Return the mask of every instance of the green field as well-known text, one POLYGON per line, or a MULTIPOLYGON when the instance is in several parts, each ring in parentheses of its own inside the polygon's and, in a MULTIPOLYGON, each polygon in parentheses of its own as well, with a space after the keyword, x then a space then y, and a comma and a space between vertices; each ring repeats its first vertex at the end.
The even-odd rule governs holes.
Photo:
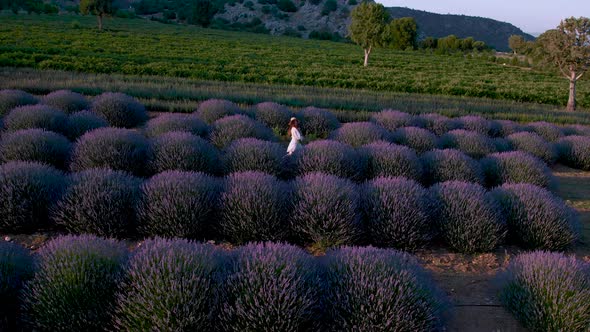
MULTIPOLYGON (((565 105, 567 98, 567 82, 555 75, 523 68, 504 66, 478 58, 469 59, 462 56, 442 56, 419 52, 405 52, 390 50, 375 50, 368 68, 362 68, 362 49, 350 44, 207 29, 190 26, 168 25, 137 19, 110 19, 105 22, 107 31, 100 33, 95 27, 96 22, 93 17, 73 16, 16 15, 4 13, 0 15, 0 66, 26 67, 95 73, 113 73, 193 78, 193 79, 322 87, 362 89, 374 91, 480 97, 558 105, 565 105)), ((586 108, 590 107, 590 80, 579 81, 578 92, 578 104, 586 108)))

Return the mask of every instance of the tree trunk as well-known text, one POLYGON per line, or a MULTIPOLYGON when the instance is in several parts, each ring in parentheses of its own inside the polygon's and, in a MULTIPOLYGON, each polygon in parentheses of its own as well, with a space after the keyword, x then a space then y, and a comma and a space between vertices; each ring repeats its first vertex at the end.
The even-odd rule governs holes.
POLYGON ((98 28, 101 32, 102 30, 103 24, 102 17, 103 19, 102 14, 98 14, 97 16, 98 24, 98 28))
POLYGON ((576 73, 575 71, 571 71, 570 82, 569 93, 569 97, 567 106, 567 110, 570 111, 575 111, 576 107, 575 97, 576 91, 576 79, 577 81, 576 73))
POLYGON ((368 61, 371 50, 370 46, 368 49, 364 49, 364 55, 365 53, 364 62, 364 66, 367 67, 368 65, 368 61))

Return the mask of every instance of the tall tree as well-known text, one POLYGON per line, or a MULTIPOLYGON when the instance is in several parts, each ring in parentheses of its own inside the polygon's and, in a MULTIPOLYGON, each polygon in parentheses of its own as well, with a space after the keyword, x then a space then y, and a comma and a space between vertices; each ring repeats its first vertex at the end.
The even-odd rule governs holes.
POLYGON ((515 55, 522 52, 526 47, 526 42, 523 36, 519 35, 511 35, 508 40, 510 49, 512 49, 512 50, 515 55))
POLYGON ((395 19, 390 22, 386 27, 384 32, 385 36, 384 39, 387 43, 392 45, 396 49, 405 50, 409 48, 415 48, 417 43, 417 25, 415 20, 411 17, 405 17, 403 18, 395 19))
POLYGON ((363 2, 354 9, 351 13, 351 24, 349 28, 349 35, 353 42, 361 46, 364 50, 364 66, 368 65, 369 56, 373 48, 383 46, 383 33, 389 16, 384 7, 380 4, 363 2))
POLYGON ((80 0, 80 12, 85 15, 92 14, 97 16, 98 24, 98 29, 102 31, 103 25, 103 17, 106 15, 113 14, 114 11, 113 0, 80 0))
POLYGON ((574 111, 576 107, 575 97, 576 91, 576 83, 590 67, 590 19, 583 17, 577 18, 571 17, 562 21, 556 29, 547 31, 540 36, 537 41, 539 47, 537 48, 541 59, 545 62, 554 64, 565 78, 569 80, 569 97, 567 105, 567 110, 574 111))

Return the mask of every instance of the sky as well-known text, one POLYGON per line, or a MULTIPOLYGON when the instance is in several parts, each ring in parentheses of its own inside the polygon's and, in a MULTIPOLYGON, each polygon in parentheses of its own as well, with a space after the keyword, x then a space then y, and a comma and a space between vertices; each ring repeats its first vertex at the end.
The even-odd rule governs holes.
POLYGON ((511 23, 528 33, 540 33, 556 27, 563 18, 585 16, 590 16, 590 0, 492 0, 376 0, 387 7, 405 7, 443 14, 459 14, 486 17, 511 23))

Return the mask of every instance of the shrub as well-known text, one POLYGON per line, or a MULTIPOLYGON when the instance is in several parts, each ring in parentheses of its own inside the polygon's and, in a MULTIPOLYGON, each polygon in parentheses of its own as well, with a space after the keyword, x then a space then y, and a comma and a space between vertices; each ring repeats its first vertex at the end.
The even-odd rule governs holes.
POLYGON ((0 303, 0 330, 17 330, 15 325, 19 304, 19 297, 24 283, 32 277, 34 272, 34 264, 33 259, 28 250, 14 243, 5 241, 0 241, 0 296, 2 300, 0 303))
POLYGON ((424 127, 439 136, 456 129, 462 129, 462 122, 456 119, 451 119, 437 113, 430 113, 428 114, 424 114, 419 116, 424 123, 424 127))
POLYGON ((216 174, 220 171, 220 158, 218 150, 210 143, 201 137, 195 136, 187 132, 170 132, 154 138, 151 142, 152 157, 149 162, 151 170, 155 173, 159 173, 168 170, 172 170, 195 171, 216 174))
POLYGON ((317 270, 312 259, 301 249, 291 245, 267 243, 245 245, 236 250, 233 259, 233 267, 227 277, 222 289, 222 303, 218 320, 223 331, 302 331, 311 329, 317 316, 318 298, 320 294, 317 270))
POLYGON ((515 122, 510 120, 495 120, 494 122, 498 125, 499 131, 499 136, 503 137, 507 137, 511 135, 516 133, 525 131, 523 126, 518 123, 515 122))
POLYGON ((587 171, 590 170, 590 137, 582 136, 570 136, 559 139, 556 143, 556 147, 559 157, 559 161, 571 167, 587 171))
POLYGON ((307 107, 301 111, 298 115, 300 119, 301 128, 304 134, 322 138, 328 137, 329 133, 336 129, 340 126, 340 123, 335 115, 327 110, 311 107, 307 107))
POLYGON ((511 143, 508 139, 501 137, 497 137, 493 139, 493 142, 497 151, 500 152, 505 152, 514 150, 514 149, 511 143))
POLYGON ((0 157, 3 162, 14 161, 18 160, 25 161, 34 161, 51 165, 65 170, 71 147, 71 143, 63 136, 59 134, 41 129, 26 129, 8 133, 3 136, 0 142, 0 157))
POLYGON ((539 159, 526 152, 520 151, 506 152, 493 154, 482 160, 481 164, 487 184, 492 187, 507 183, 528 183, 543 187, 551 188, 554 184, 554 179, 549 168, 539 159))
POLYGON ((459 129, 460 130, 454 130, 442 136, 440 140, 440 148, 448 148, 457 149, 474 158, 481 158, 489 154, 496 152, 496 148, 493 141, 488 137, 482 134, 476 132, 459 129))
POLYGON ((529 123, 528 126, 530 128, 548 142, 552 142, 558 139, 563 136, 562 132, 557 126, 550 123, 539 121, 541 122, 537 122, 529 123))
POLYGON ((450 181, 433 186, 431 190, 439 204, 436 215, 437 222, 442 238, 453 250, 464 253, 489 252, 498 246, 503 240, 505 236, 505 226, 502 221, 500 208, 492 195, 486 192, 484 188, 479 185, 460 181, 450 181))
POLYGON ((413 149, 418 153, 423 153, 434 149, 437 143, 437 137, 428 130, 416 127, 404 127, 396 130, 393 134, 393 141, 396 143, 407 146, 413 149))
POLYGON ((223 163, 226 173, 246 171, 259 171, 277 176, 290 173, 288 169, 284 158, 286 154, 284 149, 280 144, 266 141, 259 140, 254 138, 244 138, 233 141, 225 150, 224 159, 223 163))
POLYGON ((295 179, 294 188, 293 206, 291 210, 291 228, 299 242, 306 243, 312 243, 317 246, 322 247, 336 246, 353 243, 360 234, 360 217, 359 212, 360 204, 358 190, 352 182, 334 176, 321 173, 311 173, 295 179))
POLYGON ((79 171, 92 168, 99 168, 104 167, 116 170, 123 170, 138 175, 145 174, 146 170, 145 163, 151 156, 149 144, 146 138, 140 134, 132 130, 127 129, 106 127, 97 129, 89 132, 80 137, 74 146, 72 156, 70 167, 71 171, 79 171))
POLYGON ((564 127, 560 128, 564 136, 590 136, 590 127, 588 126, 576 124, 577 125, 571 125, 564 127))
POLYGON ((25 129, 39 128, 60 133, 67 133, 68 125, 68 118, 66 114, 60 111, 44 105, 28 105, 15 108, 6 115, 3 122, 7 131, 15 131, 25 129))
POLYGON ((441 327, 442 300, 415 258, 405 253, 389 249, 380 249, 369 247, 347 247, 330 251, 326 258, 326 288, 327 330, 350 331, 434 331, 441 327))
POLYGON ((197 136, 207 137, 209 132, 209 126, 195 115, 181 114, 173 114, 162 114, 155 118, 148 121, 145 127, 145 132, 148 137, 155 137, 167 133, 175 131, 187 132, 197 136))
POLYGON ((65 186, 65 178, 63 173, 50 166, 38 163, 17 161, 0 165, 0 216, 0 231, 5 232, 27 232, 38 229, 47 223, 49 211, 61 196, 65 186))
POLYGON ((138 210, 138 232, 146 236, 161 236, 169 238, 176 237, 205 239, 207 232, 211 231, 212 226, 209 222, 216 217, 222 186, 220 181, 202 173, 174 171, 169 171, 156 175, 141 185, 142 194, 138 210))
POLYGON ((115 93, 107 92, 96 97, 93 101, 92 106, 92 110, 106 119, 112 127, 133 128, 143 123, 148 120, 148 116, 145 107, 135 99, 127 95, 120 93, 115 93))
POLYGON ((58 203, 52 217, 57 224, 64 227, 68 232, 77 234, 88 233, 104 236, 121 236, 128 235, 130 231, 135 225, 135 213, 139 195, 139 189, 140 181, 124 172, 105 169, 91 169, 71 175, 70 184, 62 198, 58 203))
POLYGON ((384 110, 380 112, 375 114, 371 117, 371 121, 375 122, 375 123, 389 131, 394 131, 398 128, 405 127, 414 126, 420 122, 424 123, 424 121, 421 121, 415 117, 407 113, 402 112, 394 110, 384 110))
POLYGON ((489 136, 492 128, 491 122, 484 118, 480 116, 474 115, 466 115, 468 116, 463 116, 457 119, 457 120, 461 122, 463 128, 466 130, 475 132, 479 134, 489 136))
POLYGON ((170 240, 154 239, 145 241, 136 251, 130 260, 127 270, 126 278, 117 297, 117 305, 115 319, 118 330, 125 331, 204 331, 212 329, 212 317, 216 294, 216 276, 219 264, 219 254, 213 245, 196 243, 181 239, 170 240))
POLYGON ((211 141, 216 147, 221 148, 225 147, 235 140, 241 138, 251 137, 266 140, 274 140, 274 134, 269 128, 254 120, 253 120, 246 116, 242 115, 234 115, 232 116, 225 117, 214 122, 211 137, 211 141))
POLYGON ((457 150, 449 149, 444 150, 434 150, 426 153, 421 157, 424 173, 424 182, 429 185, 435 183, 456 180, 484 184, 484 179, 482 169, 478 162, 457 150))
POLYGON ((508 233, 512 240, 527 248, 554 250, 562 250, 572 245, 578 238, 578 226, 575 212, 560 199, 544 189, 530 184, 508 184, 496 189, 493 193, 501 204, 507 219, 508 233))
POLYGON ((420 247, 430 241, 434 235, 435 227, 430 222, 432 203, 427 191, 414 181, 403 178, 380 177, 364 185, 362 199, 365 224, 368 232, 368 239, 374 244, 381 247, 393 247, 408 250, 412 250, 420 247))
POLYGON ((392 177, 401 176, 418 181, 420 181, 422 176, 422 165, 419 158, 413 150, 409 148, 381 141, 372 143, 359 148, 359 152, 367 162, 366 177, 370 179, 383 176, 386 177, 392 177))
POLYGON ((89 108, 90 104, 86 98, 82 95, 78 93, 67 90, 58 90, 48 94, 42 99, 44 104, 48 105, 55 108, 63 111, 68 114, 74 113, 80 111, 85 110, 89 108))
POLYGON ((90 111, 81 111, 70 115, 68 121, 68 133, 67 135, 70 139, 75 140, 86 133, 95 129, 101 128, 109 126, 108 122, 101 117, 94 113, 90 111))
POLYGON ((226 100, 214 99, 210 99, 202 102, 196 111, 197 116, 207 123, 210 124, 224 117, 236 114, 240 111, 239 107, 234 103, 226 100))
POLYGON ((568 257, 562 254, 538 251, 519 255, 511 261, 507 269, 502 275, 502 287, 500 298, 502 302, 526 328, 532 331, 586 331, 590 325, 590 280, 588 272, 588 264, 578 260, 573 256, 568 257))
POLYGON ((350 146, 336 141, 328 140, 319 140, 306 145, 302 152, 296 156, 297 160, 297 167, 299 174, 304 174, 314 172, 323 172, 342 177, 345 177, 357 180, 362 178, 365 167, 365 163, 361 155, 350 146))
POLYGON ((14 108, 20 106, 36 104, 37 103, 37 99, 31 95, 23 91, 19 90, 0 90, 0 117, 5 115, 14 108))
POLYGON ((286 107, 282 105, 272 102, 264 102, 258 104, 254 107, 256 119, 271 128, 278 130, 283 130, 287 128, 289 121, 292 116, 292 112, 286 107))
POLYGON ((352 122, 343 124, 342 126, 331 134, 331 138, 343 143, 356 147, 381 140, 389 140, 389 133, 381 127, 369 122, 352 122))
POLYGON ((276 241, 285 239, 287 232, 287 221, 284 214, 287 204, 287 187, 271 175, 259 172, 241 172, 229 175, 226 180, 225 189, 221 196, 221 215, 219 221, 219 226, 222 236, 228 239, 233 243, 245 243, 249 241, 276 241))
POLYGON ((39 250, 40 261, 36 275, 26 286, 23 298, 26 319, 33 330, 48 331, 102 331, 111 327, 111 317, 115 303, 117 286, 123 275, 123 268, 128 256, 128 252, 123 244, 115 241, 102 239, 87 235, 81 236, 65 236, 52 240, 39 250))
POLYGON ((555 162, 556 158, 556 152, 553 146, 544 141, 539 135, 535 133, 524 132, 520 132, 508 136, 507 138, 515 150, 519 150, 527 152, 541 159, 550 164, 555 162))

